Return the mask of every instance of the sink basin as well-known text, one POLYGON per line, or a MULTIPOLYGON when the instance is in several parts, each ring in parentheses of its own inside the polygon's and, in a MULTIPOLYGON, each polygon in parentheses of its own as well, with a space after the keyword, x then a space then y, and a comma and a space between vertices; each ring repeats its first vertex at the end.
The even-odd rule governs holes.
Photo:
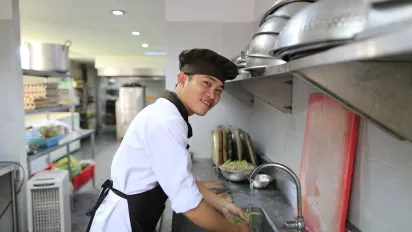
MULTIPOLYGON (((278 232, 278 230, 270 219, 266 213, 263 208, 253 207, 252 207, 251 211, 254 212, 261 214, 259 215, 252 215, 252 224, 255 232, 278 232)), ((207 230, 201 228, 196 225, 187 218, 182 214, 178 214, 174 213, 173 216, 172 228, 172 232, 207 232, 207 230)))

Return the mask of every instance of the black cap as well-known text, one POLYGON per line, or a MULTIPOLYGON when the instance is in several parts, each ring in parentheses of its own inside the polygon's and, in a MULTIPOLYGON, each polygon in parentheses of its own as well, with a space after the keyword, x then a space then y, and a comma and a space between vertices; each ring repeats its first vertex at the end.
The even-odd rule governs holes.
POLYGON ((200 74, 212 76, 224 82, 227 80, 231 80, 235 79, 238 74, 238 67, 232 61, 217 53, 208 49, 204 49, 196 48, 182 51, 179 56, 179 65, 180 71, 189 74, 200 74))

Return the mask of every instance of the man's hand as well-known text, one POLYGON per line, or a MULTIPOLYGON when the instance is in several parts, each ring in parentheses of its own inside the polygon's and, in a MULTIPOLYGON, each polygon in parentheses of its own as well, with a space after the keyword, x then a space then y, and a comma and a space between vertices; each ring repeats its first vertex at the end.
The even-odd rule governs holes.
POLYGON ((251 232, 251 231, 246 223, 240 224, 234 224, 223 217, 217 213, 215 209, 213 209, 206 201, 202 200, 199 205, 195 208, 184 213, 187 218, 197 225, 209 231, 224 232, 251 232))
POLYGON ((229 202, 213 193, 207 188, 199 181, 195 181, 199 189, 202 194, 204 199, 216 209, 223 213, 226 218, 231 221, 234 217, 238 217, 242 218, 245 222, 249 222, 246 216, 244 211, 238 206, 234 204, 229 202))
POLYGON ((222 206, 221 211, 227 219, 231 221, 234 217, 238 217, 242 218, 245 222, 248 222, 248 218, 246 217, 245 213, 240 207, 235 204, 228 202, 222 206))

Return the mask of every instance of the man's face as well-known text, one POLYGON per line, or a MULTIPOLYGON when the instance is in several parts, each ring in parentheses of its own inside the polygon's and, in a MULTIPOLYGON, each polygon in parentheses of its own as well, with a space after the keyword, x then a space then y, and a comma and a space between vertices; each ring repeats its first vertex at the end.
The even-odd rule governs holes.
POLYGON ((220 101, 221 95, 223 91, 223 83, 218 79, 214 77, 205 75, 193 75, 189 81, 189 76, 182 73, 179 76, 179 83, 181 83, 182 74, 186 76, 183 89, 184 95, 184 103, 188 110, 190 114, 196 114, 202 116, 204 115, 211 109, 220 101))

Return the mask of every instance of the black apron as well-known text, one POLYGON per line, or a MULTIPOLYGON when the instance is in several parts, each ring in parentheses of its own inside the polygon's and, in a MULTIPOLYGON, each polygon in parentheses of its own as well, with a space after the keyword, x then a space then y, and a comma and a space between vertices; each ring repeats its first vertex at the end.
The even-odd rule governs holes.
MULTIPOLYGON (((129 212, 129 216, 132 232, 150 232, 155 231, 156 226, 164 210, 167 197, 160 185, 148 191, 142 193, 131 195, 125 194, 114 188, 112 180, 106 180, 101 187, 102 189, 95 204, 86 214, 86 215, 91 217, 86 231, 89 232, 96 212, 106 196, 107 196, 110 190, 120 197, 121 197, 127 200, 129 212)), ((162 97, 168 100, 176 106, 188 126, 188 138, 192 137, 192 129, 188 121, 188 112, 183 104, 174 92, 166 91, 162 97)), ((189 145, 187 147, 188 150, 189 145)))

